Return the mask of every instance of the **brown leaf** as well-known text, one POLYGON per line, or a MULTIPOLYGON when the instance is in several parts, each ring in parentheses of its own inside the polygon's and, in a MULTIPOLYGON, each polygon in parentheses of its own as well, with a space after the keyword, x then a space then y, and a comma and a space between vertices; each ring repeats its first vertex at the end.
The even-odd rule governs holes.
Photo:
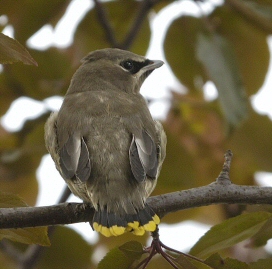
POLYGON ((17 41, 7 36, 2 33, 0 33, 0 63, 4 64, 17 62, 21 61, 25 64, 38 66, 37 62, 33 59, 27 50, 17 41))

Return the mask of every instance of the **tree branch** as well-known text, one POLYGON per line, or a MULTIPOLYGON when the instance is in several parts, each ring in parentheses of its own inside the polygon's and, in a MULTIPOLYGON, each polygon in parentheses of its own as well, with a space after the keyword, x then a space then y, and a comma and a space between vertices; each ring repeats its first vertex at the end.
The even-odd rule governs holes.
POLYGON ((107 15, 106 11, 101 3, 97 0, 93 0, 95 4, 95 9, 97 13, 97 18, 105 32, 106 38, 113 48, 114 47, 118 48, 119 46, 114 34, 114 31, 111 26, 110 21, 107 15))
MULTIPOLYGON (((236 185, 229 183, 227 184, 217 181, 209 185, 182 191, 175 192, 148 198, 147 202, 160 217, 162 217, 169 213, 192 208, 217 204, 272 204, 272 187, 266 187, 236 185)), ((63 203, 58 205, 39 207, 5 208, 0 211, 0 229, 15 228, 33 227, 38 226, 47 226, 91 221, 94 213, 93 209, 90 205, 79 203, 63 203)))
MULTIPOLYGON (((191 208, 216 204, 272 204, 272 187, 245 186, 232 184, 229 176, 230 166, 232 158, 232 153, 229 149, 225 155, 225 160, 223 168, 215 182, 206 186, 150 197, 146 201, 161 218, 169 213, 191 208)), ((1 229, 59 225, 62 224, 68 224, 82 222, 89 222, 93 219, 94 210, 91 205, 79 203, 63 203, 58 205, 39 207, 5 208, 0 210, 0 227, 1 229)))
POLYGON ((158 1, 152 0, 144 0, 141 5, 138 12, 137 16, 135 19, 131 28, 121 45, 121 48, 126 50, 130 48, 130 47, 134 41, 141 27, 143 22, 147 15, 149 11, 158 1))

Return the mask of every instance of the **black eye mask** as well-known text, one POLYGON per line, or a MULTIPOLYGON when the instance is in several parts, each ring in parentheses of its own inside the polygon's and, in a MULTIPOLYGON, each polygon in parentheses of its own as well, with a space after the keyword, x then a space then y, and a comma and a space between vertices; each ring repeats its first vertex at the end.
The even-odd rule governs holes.
POLYGON ((128 60, 123 61, 120 65, 127 70, 132 74, 136 74, 139 70, 145 66, 146 66, 152 62, 150 60, 146 60, 143 62, 139 62, 128 59, 128 60))

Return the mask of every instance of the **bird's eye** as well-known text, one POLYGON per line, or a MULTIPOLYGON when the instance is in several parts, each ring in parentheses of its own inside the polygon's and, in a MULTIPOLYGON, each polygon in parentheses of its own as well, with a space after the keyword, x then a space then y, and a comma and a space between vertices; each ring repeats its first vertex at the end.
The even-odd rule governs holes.
POLYGON ((125 69, 129 71, 133 70, 134 66, 133 61, 129 60, 125 61, 122 63, 122 65, 125 69))

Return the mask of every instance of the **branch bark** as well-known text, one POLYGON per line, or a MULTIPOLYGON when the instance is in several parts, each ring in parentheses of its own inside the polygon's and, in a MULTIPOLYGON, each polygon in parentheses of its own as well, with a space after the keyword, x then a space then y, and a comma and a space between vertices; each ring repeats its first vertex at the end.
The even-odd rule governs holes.
MULTIPOLYGON (((167 214, 181 210, 210 205, 215 204, 272 204, 272 187, 266 187, 250 186, 236 185, 231 183, 221 182, 217 180, 217 181, 209 185, 201 187, 151 197, 146 201, 161 218, 167 214)), ((94 213, 93 209, 90 205, 79 203, 63 203, 57 205, 38 207, 8 208, 1 209, 0 214, 0 228, 2 229, 57 225, 91 221, 94 213)))
POLYGON ((93 0, 95 4, 95 9, 97 13, 97 17, 103 29, 104 29, 105 35, 108 41, 111 45, 112 47, 116 47, 116 48, 120 47, 115 37, 114 31, 112 27, 106 11, 103 5, 100 1, 96 0, 93 0))
MULTIPOLYGON (((230 150, 225 153, 225 160, 223 168, 215 182, 206 186, 150 197, 146 201, 161 218, 167 214, 181 210, 203 206, 218 204, 272 204, 272 187, 245 186, 233 184, 229 177, 230 166, 232 158, 232 153, 230 150)), ((89 222, 93 219, 94 210, 91 205, 80 203, 62 203, 57 205, 40 207, 6 208, 0 210, 0 229, 19 228, 42 226, 47 226, 85 222, 89 222)))
POLYGON ((121 48, 126 50, 130 48, 134 41, 138 33, 141 28, 143 22, 151 8, 155 5, 157 1, 151 0, 144 0, 141 5, 140 7, 137 15, 130 30, 124 40, 122 44, 121 43, 121 48))

